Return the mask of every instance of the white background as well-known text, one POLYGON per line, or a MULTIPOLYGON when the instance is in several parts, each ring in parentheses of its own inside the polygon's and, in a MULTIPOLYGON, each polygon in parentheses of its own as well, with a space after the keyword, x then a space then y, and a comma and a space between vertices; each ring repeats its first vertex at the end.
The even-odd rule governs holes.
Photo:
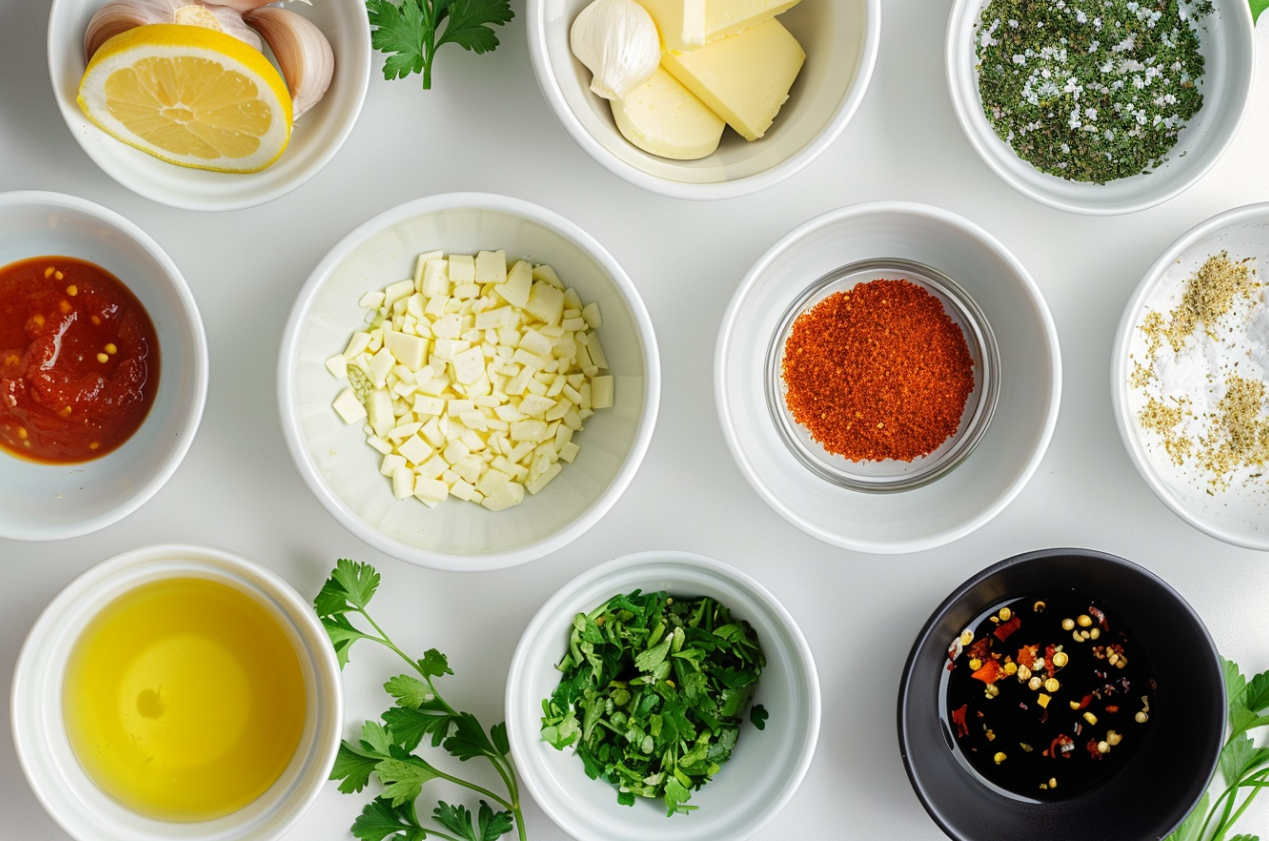
MULTIPOLYGON (((898 753, 893 720, 899 674, 916 631, 947 593, 978 569, 1019 552, 1062 545, 1108 550, 1145 565, 1174 585, 1205 619, 1221 651, 1255 672, 1269 667, 1269 556, 1218 543, 1183 524, 1152 495, 1127 458, 1112 418, 1108 369, 1112 337, 1127 298, 1157 255, 1185 230, 1220 211, 1269 198, 1269 27, 1260 26, 1255 100, 1234 146, 1198 186, 1163 206, 1128 217, 1095 220, 1048 209, 1012 191, 976 157, 955 121, 943 78, 944 31, 950 0, 885 0, 880 61, 864 104, 839 140, 804 172, 758 195, 712 204, 664 199, 621 182, 576 148, 547 108, 529 68, 521 0, 496 52, 480 58, 450 46, 441 51, 429 93, 414 78, 388 83, 376 71, 359 125, 329 166, 296 192, 263 207, 217 215, 174 210, 134 195, 100 172, 73 141, 52 100, 45 55, 47 3, 0 0, 0 190, 37 189, 72 193, 116 210, 151 234, 184 272, 202 311, 211 347, 211 384, 203 425, 184 464, 152 501, 122 522, 85 538, 42 544, 0 541, 0 674, 10 674, 23 636, 45 604, 75 575, 109 555, 156 542, 224 545, 275 570, 311 598, 338 556, 372 562, 385 576, 374 614, 407 651, 441 648, 457 671, 442 691, 488 724, 501 719, 506 670, 518 637, 537 607, 564 583, 598 561, 645 549, 672 548, 704 553, 741 567, 771 589, 799 622, 817 657, 825 706, 816 758, 797 796, 759 838, 887 838, 934 841, 943 837, 912 795, 898 753), (567 549, 518 569, 488 574, 440 573, 408 566, 369 549, 338 526, 302 483, 281 441, 273 388, 280 334, 294 295, 327 249, 363 220, 417 196, 460 190, 494 191, 537 202, 579 223, 615 255, 639 287, 657 328, 664 382, 659 423, 643 468, 607 518, 567 549), (783 522, 746 484, 722 440, 713 400, 713 348, 725 306, 750 265, 781 235, 814 215, 854 202, 891 199, 927 202, 961 214, 996 235, 1031 271, 1053 310, 1065 366, 1061 412, 1052 444, 1033 481, 997 519, 954 545, 910 556, 876 557, 830 548, 783 522)), ((21 777, 7 727, 0 727, 0 839, 64 839, 21 777)), ((345 674, 348 732, 386 707, 379 685, 399 668, 379 651, 356 650, 345 674)), ((342 840, 367 796, 341 796, 331 783, 288 840, 342 840)), ((529 801, 525 812, 531 840, 558 841, 566 837, 529 801)), ((1269 798, 1246 815, 1240 831, 1269 833, 1269 798)))

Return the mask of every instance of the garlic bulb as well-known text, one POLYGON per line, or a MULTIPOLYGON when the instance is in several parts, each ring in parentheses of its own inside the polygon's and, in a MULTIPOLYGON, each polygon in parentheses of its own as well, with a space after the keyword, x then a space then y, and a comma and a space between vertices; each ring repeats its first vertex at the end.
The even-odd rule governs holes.
POLYGON ((649 13, 635 0, 595 0, 578 14, 570 30, 570 44, 572 52, 593 74, 591 91, 606 99, 619 99, 649 79, 659 65, 661 51, 658 31, 649 13))
POLYGON ((302 16, 281 8, 265 7, 245 14, 244 19, 259 31, 269 45, 287 82, 293 103, 293 115, 297 118, 319 101, 328 89, 333 75, 334 61, 333 51, 326 37, 317 26, 302 16))
POLYGON ((84 43, 86 60, 90 60, 103 43, 113 36, 143 25, 161 23, 203 26, 233 36, 257 50, 262 50, 261 38, 244 23, 239 13, 227 7, 202 3, 198 0, 114 0, 101 8, 88 23, 84 43))

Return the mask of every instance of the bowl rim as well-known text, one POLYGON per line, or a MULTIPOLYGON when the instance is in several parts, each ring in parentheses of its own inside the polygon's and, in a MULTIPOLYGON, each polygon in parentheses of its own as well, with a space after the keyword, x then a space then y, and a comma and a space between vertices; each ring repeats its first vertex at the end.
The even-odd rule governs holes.
POLYGON ((742 474, 762 499, 786 521, 810 535, 833 546, 872 554, 897 554, 924 551, 961 539, 989 522, 1016 498, 1033 476, 1046 453, 1056 427, 1062 392, 1062 362, 1056 324, 1039 288, 1023 264, 997 238, 971 220, 937 206, 905 201, 875 201, 844 206, 809 219, 783 236, 756 261, 740 283, 723 316, 715 350, 714 377, 715 402, 724 439, 742 474), (730 412, 727 376, 737 318, 762 276, 772 264, 811 232, 853 219, 884 213, 921 216, 953 227, 984 246, 1009 268, 1043 325, 1044 342, 1052 361, 1047 413, 1035 447, 1025 465, 1004 491, 975 517, 959 522, 955 527, 921 538, 882 542, 831 532, 814 524, 777 498, 761 479, 742 447, 730 412))
MULTIPOLYGON (((329 693, 328 728, 324 748, 321 727, 316 728, 311 763, 316 767, 329 768, 338 753, 343 722, 344 700, 340 668, 333 648, 328 644, 325 632, 310 606, 289 583, 276 572, 237 553, 219 547, 188 544, 159 544, 127 550, 96 563, 67 583, 42 610, 24 638, 15 660, 9 696, 11 735, 19 765, 29 787, 43 808, 64 831, 82 841, 93 841, 93 836, 77 835, 75 830, 55 808, 46 791, 35 781, 43 776, 34 769, 29 756, 42 747, 43 735, 32 735, 29 718, 33 713, 23 699, 33 691, 26 685, 37 678, 32 660, 38 647, 62 633, 55 623, 78 602, 89 601, 95 613, 109 604, 120 594, 101 595, 102 585, 137 568, 177 566, 154 580, 177 577, 190 566, 211 566, 242 577, 258 592, 287 606, 297 635, 314 644, 305 646, 303 653, 311 658, 317 687, 329 693)), ((257 841, 281 837, 296 824, 325 788, 324 774, 309 787, 282 822, 273 824, 257 841)), ((167 822, 144 818, 159 824, 167 822)))
POLYGON ((176 265, 155 240, 134 223, 114 211, 86 199, 52 191, 0 191, 0 207, 47 206, 66 209, 98 219, 116 228, 146 252, 158 265, 180 302, 180 314, 186 319, 181 329, 188 328, 193 346, 194 377, 190 383, 192 397, 187 419, 180 429, 174 448, 159 470, 130 494, 123 497, 117 505, 97 516, 68 526, 51 528, 16 524, 0 524, 0 537, 16 540, 35 541, 57 540, 82 536, 112 525, 140 508, 163 487, 183 462, 197 434, 205 408, 209 378, 209 358, 206 334, 199 309, 188 284, 176 265))
POLYGON ((1129 298, 1122 313, 1112 347, 1110 373, 1111 396, 1115 419, 1121 440, 1135 468, 1155 496, 1183 521, 1201 532, 1235 546, 1262 551, 1269 551, 1269 532, 1260 538, 1240 534, 1205 520, 1182 504, 1181 500, 1167 489, 1164 482, 1151 465, 1145 449, 1133 427, 1127 403, 1128 385, 1126 376, 1128 355, 1133 333, 1146 300, 1155 290, 1167 269, 1186 251, 1205 238, 1227 227, 1259 217, 1269 224, 1269 202, 1259 202, 1226 210, 1197 224, 1172 242, 1149 268, 1129 298))
POLYGON ((328 512, 352 534, 383 553, 415 565, 451 572, 483 572, 503 569, 532 561, 563 548, 595 525, 621 497, 642 464, 655 429, 659 408, 661 385, 659 352, 652 320, 635 285, 614 257, 592 236, 564 217, 530 201, 497 194, 477 192, 454 192, 421 197, 390 208, 358 226, 333 246, 315 267, 298 294, 283 331, 277 371, 277 399, 282 432, 291 457, 306 484, 328 512), (628 307, 642 344, 644 372, 643 405, 635 437, 618 473, 601 495, 570 524, 548 537, 520 547, 498 552, 463 554, 447 553, 410 546, 393 540, 358 517, 329 486, 303 446, 298 414, 291 398, 295 385, 294 361, 301 329, 315 297, 338 265, 376 233, 414 217, 449 210, 489 211, 525 219, 561 236, 601 266, 628 307))
POLYGON ((880 49, 881 31, 881 0, 864 0, 866 12, 864 41, 853 85, 839 103, 831 120, 809 142, 788 158, 758 173, 739 179, 708 183, 679 182, 657 177, 616 158, 586 131, 568 106, 558 80, 550 70, 546 44, 546 8, 549 0, 527 0, 526 14, 530 64, 541 91, 555 117, 568 134, 591 158, 609 172, 629 183, 653 193, 671 198, 691 200, 716 200, 742 197, 764 190, 789 178, 809 165, 837 140, 856 113, 869 88, 880 49))
MULTIPOLYGON (((191 211, 233 211, 259 206, 289 194, 316 176, 342 148, 358 121, 364 106, 371 76, 372 52, 368 47, 363 60, 353 67, 355 87, 353 106, 331 141, 320 152, 309 167, 296 173, 294 177, 258 194, 237 195, 215 198, 192 198, 177 192, 138 183, 127 177, 87 139, 88 135, 76 130, 76 124, 83 118, 74 101, 67 101, 58 93, 55 58, 74 48, 78 40, 68 46, 52 24, 59 14, 59 7, 66 5, 67 0, 52 0, 48 14, 48 30, 46 38, 47 71, 53 98, 69 132, 79 146, 98 168, 116 182, 136 194, 160 204, 191 211)), ((370 35, 369 18, 365 15, 353 15, 358 29, 357 37, 369 43, 370 35)), ((352 56, 343 56, 340 61, 348 61, 352 56)), ((93 132, 102 131, 89 123, 93 132)), ((249 179, 251 173, 236 176, 249 179)))
MULTIPOLYGON (((747 573, 729 564, 701 554, 671 549, 643 551, 620 556, 592 567, 565 583, 538 609, 521 635, 511 659, 505 690, 508 732, 513 748, 522 737, 510 712, 526 699, 520 696, 526 683, 525 672, 530 647, 554 622, 558 622, 560 608, 581 591, 627 571, 660 564, 672 565, 702 572, 748 591, 754 600, 769 609, 782 626, 790 646, 795 649, 806 676, 806 702, 807 722, 805 746, 792 775, 786 777, 777 797, 771 800, 763 817, 747 827, 744 834, 732 837, 728 841, 744 841, 756 834, 780 813, 793 797, 810 768, 818 742, 822 711, 821 688, 812 650, 795 618, 768 589, 747 573)), ((549 800, 540 796, 540 782, 528 769, 527 763, 521 763, 521 778, 528 792, 553 822, 572 836, 589 841, 604 841, 585 835, 585 829, 555 813, 549 800)), ((541 699, 529 699, 535 706, 541 699)))
MULTIPOLYGON (((931 635, 944 614, 980 583, 1006 569, 1034 562, 1072 556, 1091 559, 1121 567, 1154 582, 1174 597, 1201 632, 1201 638, 1219 662, 1220 655, 1210 632, 1191 604, 1164 579, 1146 567, 1118 556, 1097 550, 1069 547, 1055 547, 1021 553, 997 562, 975 573, 943 599, 920 628, 906 659, 900 680, 896 710, 896 725, 899 751, 907 778, 915 794, 930 818, 948 837, 957 841, 973 841, 954 833, 936 813, 927 799, 925 791, 913 775, 905 716, 914 663, 918 654, 927 643, 943 648, 942 643, 930 643, 931 635)), ((1212 754, 1211 765, 1194 797, 1195 803, 1209 787, 1217 769, 1221 745, 1212 754)), ((1226 686, 1222 680, 1218 686, 1221 697, 1220 710, 1227 710, 1226 686)), ((1060 802, 1037 804, 1037 808, 1060 806, 1060 802)), ((1185 818, 1183 813, 1178 819, 1178 824, 1185 818)))
MULTIPOLYGON (((1246 89, 1229 130, 1213 137, 1215 153, 1209 162, 1157 193, 1109 205, 1094 202, 1066 201, 1017 178, 1002 161, 1003 151, 985 142, 974 130, 984 119, 972 98, 958 84, 962 67, 956 60, 964 30, 956 25, 968 16, 971 7, 984 7, 989 0, 954 0, 949 12, 944 53, 945 75, 953 110, 965 136, 980 158, 1002 180, 1018 192, 1039 203, 1068 212, 1092 216, 1115 216, 1136 213, 1171 200, 1198 183, 1224 155, 1242 127, 1252 96, 1255 75, 1254 26, 1249 5, 1245 2, 1234 2, 1240 33, 1251 61, 1245 71, 1246 89)), ((978 19, 976 14, 967 20, 971 24, 978 19)))

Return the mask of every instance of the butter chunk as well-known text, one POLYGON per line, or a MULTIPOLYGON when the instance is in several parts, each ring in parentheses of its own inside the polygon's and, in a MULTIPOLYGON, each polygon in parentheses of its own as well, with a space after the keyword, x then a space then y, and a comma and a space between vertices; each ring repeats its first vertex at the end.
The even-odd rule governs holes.
POLYGON ((622 100, 612 100, 610 104, 617 127, 623 136, 639 149, 664 158, 678 160, 695 160, 712 154, 718 147, 725 125, 724 121, 664 68, 659 66, 649 79, 631 91, 622 100))
POLYGON ((706 6, 705 37, 706 43, 738 33, 784 12, 796 4, 800 0, 709 0, 706 6))
POLYGON ((805 53, 792 35, 774 18, 691 52, 668 51, 662 55, 662 66, 747 140, 755 140, 764 136, 784 102, 805 60, 805 53))
POLYGON ((705 45, 707 12, 706 7, 706 0, 636 0, 646 9, 656 25, 660 35, 663 49, 684 50, 691 50, 705 45))

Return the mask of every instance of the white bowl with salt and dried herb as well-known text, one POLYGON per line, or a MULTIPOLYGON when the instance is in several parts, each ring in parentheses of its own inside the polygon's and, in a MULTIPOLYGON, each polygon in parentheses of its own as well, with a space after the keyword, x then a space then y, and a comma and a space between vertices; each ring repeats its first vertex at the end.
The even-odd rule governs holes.
POLYGON ((1249 102, 1254 68, 1253 13, 1246 0, 1145 0, 1072 0, 1058 5, 1034 0, 1005 4, 1003 0, 956 0, 949 18, 946 53, 949 89, 958 119, 975 150, 1004 181, 1034 200, 1063 210, 1093 215, 1129 214, 1161 203, 1191 187, 1215 164, 1235 137, 1249 102))
POLYGON ((1242 547, 1269 551, 1269 483, 1265 478, 1269 456, 1269 414, 1265 400, 1269 375, 1269 310, 1264 297, 1265 266, 1269 264, 1269 203, 1232 209, 1200 224, 1173 243, 1155 262, 1127 304, 1113 347, 1111 381, 1116 420, 1130 458, 1152 491, 1180 518, 1206 534, 1242 547))

